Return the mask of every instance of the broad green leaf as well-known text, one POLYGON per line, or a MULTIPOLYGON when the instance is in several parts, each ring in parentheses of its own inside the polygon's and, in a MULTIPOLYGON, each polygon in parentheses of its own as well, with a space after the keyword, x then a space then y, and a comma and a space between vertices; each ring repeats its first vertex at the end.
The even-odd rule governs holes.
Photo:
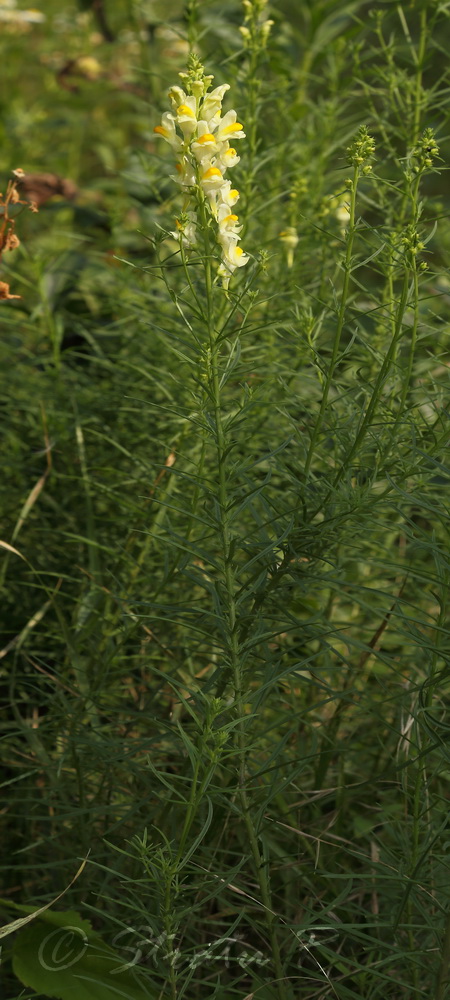
POLYGON ((140 985, 137 974, 131 964, 134 956, 124 958, 103 942, 99 935, 92 930, 88 921, 83 921, 73 910, 63 913, 47 915, 64 921, 63 925, 49 929, 48 923, 38 920, 19 934, 13 947, 13 968, 15 974, 25 986, 30 987, 44 998, 57 998, 61 1000, 151 1000, 160 994, 140 985))

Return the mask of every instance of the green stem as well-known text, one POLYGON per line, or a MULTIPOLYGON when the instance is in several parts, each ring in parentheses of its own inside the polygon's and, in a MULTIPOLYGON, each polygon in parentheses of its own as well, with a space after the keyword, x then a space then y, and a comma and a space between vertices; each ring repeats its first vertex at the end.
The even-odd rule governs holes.
POLYGON ((397 344, 402 332, 404 312, 407 304, 410 273, 408 267, 405 272, 394 332, 388 349, 379 372, 368 407, 353 444, 342 463, 327 497, 328 499, 332 491, 338 484, 360 446, 369 428, 380 397, 383 385, 390 368, 395 352, 397 344))
MULTIPOLYGON (((423 86, 422 88, 423 67, 426 50, 427 36, 427 25, 426 8, 424 4, 420 17, 420 32, 418 48, 416 52, 411 38, 402 6, 398 5, 397 10, 406 37, 409 43, 416 68, 416 74, 414 96, 414 114, 412 123, 410 144, 411 150, 416 146, 419 136, 422 110, 423 86)), ((413 203, 413 222, 417 222, 417 197, 420 174, 412 185, 407 171, 407 183, 404 190, 398 220, 399 226, 403 225, 409 194, 413 203)))
POLYGON ((270 888, 265 863, 260 853, 256 831, 250 811, 246 788, 246 737, 244 711, 244 679, 237 625, 236 590, 235 573, 233 563, 233 542, 228 521, 228 496, 226 470, 226 438, 222 416, 219 364, 220 345, 215 326, 209 237, 204 200, 201 200, 199 212, 205 239, 205 278, 207 325, 210 354, 210 393, 213 405, 218 475, 218 493, 220 516, 219 526, 222 554, 224 581, 227 608, 228 656, 231 675, 233 681, 235 707, 238 719, 235 734, 236 747, 239 751, 238 795, 265 914, 271 945, 280 1000, 285 1000, 284 977, 271 900, 270 888))
POLYGON ((345 318, 350 281, 352 256, 355 232, 355 217, 357 186, 359 171, 356 164, 353 169, 352 185, 350 195, 350 210, 349 229, 344 262, 343 264, 344 276, 341 298, 331 358, 325 382, 318 416, 313 431, 305 464, 305 478, 309 473, 319 435, 322 427, 333 377, 337 362, 345 318))
POLYGON ((181 859, 189 832, 196 814, 199 797, 197 790, 200 765, 200 754, 196 760, 192 779, 190 795, 176 857, 176 864, 177 868, 181 859))
POLYGON ((416 144, 419 136, 422 107, 422 87, 423 67, 426 49, 427 35, 427 20, 426 5, 424 4, 420 14, 420 34, 418 52, 416 58, 417 71, 416 74, 415 99, 414 116, 412 140, 412 145, 416 144))
POLYGON ((307 87, 309 74, 314 60, 314 55, 312 45, 305 51, 298 75, 298 87, 297 104, 299 109, 303 110, 307 99, 307 87))
POLYGON ((395 436, 398 425, 405 409, 406 401, 411 381, 417 341, 418 326, 419 318, 419 298, 418 275, 416 267, 414 267, 413 276, 413 299, 414 317, 411 332, 411 336, 408 365, 403 383, 397 415, 390 435, 391 445, 395 440, 395 436))
POLYGON ((438 978, 435 995, 435 1000, 445 1000, 450 979, 449 971, 450 963, 450 910, 446 918, 444 932, 444 936, 442 946, 440 966, 438 974, 438 978))
POLYGON ((426 49, 427 35, 427 18, 426 5, 424 2, 420 14, 420 27, 419 42, 417 52, 414 46, 404 12, 402 4, 397 4, 397 12, 406 38, 411 50, 413 60, 416 67, 414 114, 412 134, 412 145, 416 144, 419 132, 422 106, 422 87, 423 67, 426 49))
POLYGON ((164 928, 166 934, 167 940, 169 964, 169 979, 171 996, 171 1000, 177 1000, 177 979, 175 967, 173 959, 173 944, 174 936, 172 930, 172 914, 173 910, 172 905, 172 893, 173 875, 169 875, 167 878, 164 897, 164 912, 163 916, 164 928))
MULTIPOLYGON (((218 359, 219 347, 216 334, 214 320, 212 279, 209 240, 204 201, 202 201, 200 209, 201 222, 205 236, 205 277, 208 333, 210 356, 210 389, 213 406, 218 470, 218 492, 220 515, 220 531, 225 589, 227 601, 228 617, 229 654, 233 677, 240 675, 239 643, 236 628, 236 603, 235 594, 236 590, 233 563, 231 540, 228 521, 228 497, 226 479, 226 443, 221 410, 221 398, 218 359)), ((242 697, 242 685, 240 680, 237 688, 242 697)))
POLYGON ((195 51, 198 38, 198 0, 187 0, 185 9, 188 25, 188 37, 189 49, 191 53, 195 51))
POLYGON ((258 73, 258 58, 256 53, 253 49, 249 60, 247 78, 247 92, 245 120, 245 125, 247 140, 247 167, 245 175, 244 192, 245 218, 249 220, 251 216, 251 201, 256 191, 255 176, 255 166, 257 147, 257 120, 256 109, 259 86, 258 73))

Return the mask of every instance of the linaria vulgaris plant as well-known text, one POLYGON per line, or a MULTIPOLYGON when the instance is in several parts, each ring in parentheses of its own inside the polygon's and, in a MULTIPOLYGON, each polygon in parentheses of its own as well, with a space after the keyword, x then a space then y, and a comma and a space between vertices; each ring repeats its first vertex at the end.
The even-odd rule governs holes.
POLYGON ((1 303, 7 357, 18 360, 1 389, 8 422, 0 502, 6 527, 0 539, 4 639, 0 654, 5 702, 5 844, 10 846, 2 901, 8 933, 3 954, 10 998, 216 1000, 413 1000, 447 1000, 450 950, 447 830, 449 649, 448 420, 448 270, 447 8, 441 3, 295 2, 179 0, 167 12, 162 4, 97 4, 79 13, 49 0, 46 25, 8 36, 4 65, 11 96, 18 78, 14 53, 22 53, 21 89, 11 101, 0 161, 6 174, 17 155, 26 170, 50 170, 77 183, 79 199, 24 218, 26 244, 1 262, 24 297, 1 303), (55 126, 50 164, 48 128, 55 126))

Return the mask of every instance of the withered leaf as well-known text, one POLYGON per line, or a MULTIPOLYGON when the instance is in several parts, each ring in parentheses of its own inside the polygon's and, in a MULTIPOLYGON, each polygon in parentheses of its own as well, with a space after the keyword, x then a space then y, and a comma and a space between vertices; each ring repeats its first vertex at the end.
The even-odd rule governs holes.
POLYGON ((72 180, 51 173, 27 173, 16 182, 22 196, 25 196, 27 200, 33 203, 38 208, 56 195, 61 195, 68 200, 74 200, 78 193, 78 189, 72 180))
POLYGON ((10 294, 10 287, 8 283, 0 281, 0 300, 19 299, 22 297, 20 295, 10 294))

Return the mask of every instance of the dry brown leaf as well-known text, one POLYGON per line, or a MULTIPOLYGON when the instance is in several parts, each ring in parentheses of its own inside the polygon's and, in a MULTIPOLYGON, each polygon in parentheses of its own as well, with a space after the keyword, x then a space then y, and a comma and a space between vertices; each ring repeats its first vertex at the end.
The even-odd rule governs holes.
POLYGON ((52 460, 51 447, 48 435, 45 412, 42 407, 42 416, 44 427, 45 451, 47 462, 47 468, 30 492, 22 507, 16 524, 13 531, 12 538, 14 542, 19 533, 29 513, 40 494, 45 484, 46 480, 52 469, 52 460))
POLYGON ((67 887, 56 897, 51 901, 32 913, 17 919, 0 928, 0 939, 18 930, 25 925, 29 923, 49 908, 55 903, 62 898, 75 882, 82 873, 87 862, 87 856, 82 863, 74 877, 67 887))
POLYGON ((22 296, 15 294, 10 294, 10 287, 8 283, 0 281, 0 300, 20 299, 22 296))
POLYGON ((10 229, 6 236, 4 247, 5 250, 10 251, 14 250, 20 245, 20 241, 16 234, 10 229))
POLYGON ((45 484, 48 473, 48 469, 40 478, 31 491, 22 508, 13 532, 12 538, 14 541, 20 531, 20 530, 24 523, 29 512, 33 506, 45 484))
POLYGON ((78 189, 72 180, 51 173, 27 173, 16 180, 21 193, 32 205, 35 209, 44 204, 53 197, 59 195, 70 201, 75 199, 78 193, 78 189))
POLYGON ((17 555, 26 562, 25 558, 18 550, 8 543, 2 540, 0 540, 0 547, 2 547, 11 552, 17 555))

